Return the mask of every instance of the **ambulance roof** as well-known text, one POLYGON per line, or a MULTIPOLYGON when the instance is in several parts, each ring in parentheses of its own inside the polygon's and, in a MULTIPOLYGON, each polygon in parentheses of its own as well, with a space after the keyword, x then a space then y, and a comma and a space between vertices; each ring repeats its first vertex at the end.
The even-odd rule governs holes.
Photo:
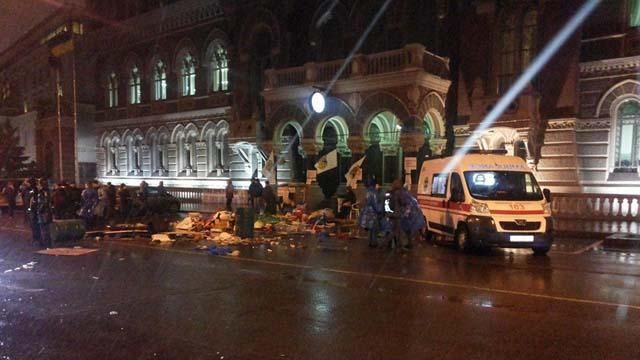
MULTIPOLYGON (((481 154, 468 154, 463 156, 460 162, 453 168, 458 171, 524 171, 529 172, 531 171, 524 160, 518 157, 505 155, 481 154)), ((453 157, 444 158, 424 161, 426 166, 436 172, 445 168, 448 163, 452 161, 453 157)))

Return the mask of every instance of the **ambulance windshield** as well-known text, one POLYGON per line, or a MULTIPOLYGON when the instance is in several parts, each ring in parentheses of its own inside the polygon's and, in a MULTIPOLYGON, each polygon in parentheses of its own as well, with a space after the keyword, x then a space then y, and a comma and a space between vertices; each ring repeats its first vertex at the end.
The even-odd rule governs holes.
POLYGON ((478 199, 489 200, 543 200, 543 195, 541 190, 532 174, 528 172, 510 171, 469 171, 464 173, 467 185, 471 196, 478 199))

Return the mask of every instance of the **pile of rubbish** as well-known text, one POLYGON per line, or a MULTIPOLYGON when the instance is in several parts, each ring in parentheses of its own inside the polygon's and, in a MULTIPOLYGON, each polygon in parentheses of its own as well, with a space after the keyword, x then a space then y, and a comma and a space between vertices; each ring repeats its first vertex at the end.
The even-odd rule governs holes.
POLYGON ((172 245, 178 242, 188 242, 195 245, 197 250, 205 250, 212 255, 224 255, 239 256, 238 246, 248 246, 264 248, 268 253, 279 247, 288 250, 307 248, 305 244, 300 240, 310 233, 316 234, 325 238, 335 233, 337 226, 334 211, 330 209, 323 209, 308 213, 301 207, 283 215, 260 214, 254 218, 253 229, 257 234, 252 238, 240 238, 237 234, 236 214, 225 210, 221 210, 209 216, 194 212, 172 225, 173 231, 154 234, 151 240, 153 244, 172 245))

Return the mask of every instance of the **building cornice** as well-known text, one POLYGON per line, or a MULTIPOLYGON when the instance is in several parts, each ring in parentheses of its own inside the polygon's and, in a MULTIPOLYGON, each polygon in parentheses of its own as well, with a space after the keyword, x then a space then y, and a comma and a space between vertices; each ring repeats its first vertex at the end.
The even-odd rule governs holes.
POLYGON ((135 125, 137 127, 143 126, 156 123, 190 121, 203 120, 220 117, 228 114, 232 107, 224 107, 210 108, 198 110, 175 113, 129 118, 111 121, 100 122, 96 122, 96 130, 101 131, 116 127, 135 125))
POLYGON ((589 74, 607 72, 613 72, 623 70, 627 70, 640 68, 640 56, 630 56, 632 57, 627 57, 608 59, 588 62, 584 62, 579 64, 580 72, 582 74, 589 74))
MULTIPOLYGON (((428 89, 437 91, 442 94, 446 94, 450 85, 450 81, 425 72, 423 70, 397 71, 396 72, 374 75, 364 76, 360 78, 339 80, 335 84, 331 91, 334 94, 345 94, 380 90, 392 88, 412 86, 421 86, 428 89)), ((263 91, 263 95, 267 101, 282 101, 300 99, 307 99, 315 89, 313 86, 326 87, 329 82, 317 82, 303 85, 280 87, 263 91)))

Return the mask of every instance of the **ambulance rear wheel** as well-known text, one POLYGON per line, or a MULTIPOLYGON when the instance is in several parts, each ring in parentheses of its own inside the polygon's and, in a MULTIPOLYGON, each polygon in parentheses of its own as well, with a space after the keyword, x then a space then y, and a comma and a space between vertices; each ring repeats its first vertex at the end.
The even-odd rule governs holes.
POLYGON ((534 248, 532 249, 534 254, 534 256, 544 256, 549 252, 550 248, 548 247, 541 247, 539 248, 534 248))
POLYGON ((469 237, 469 233, 467 228, 465 224, 460 224, 457 229, 455 233, 454 238, 457 249, 464 252, 468 252, 471 248, 471 245, 469 237))

